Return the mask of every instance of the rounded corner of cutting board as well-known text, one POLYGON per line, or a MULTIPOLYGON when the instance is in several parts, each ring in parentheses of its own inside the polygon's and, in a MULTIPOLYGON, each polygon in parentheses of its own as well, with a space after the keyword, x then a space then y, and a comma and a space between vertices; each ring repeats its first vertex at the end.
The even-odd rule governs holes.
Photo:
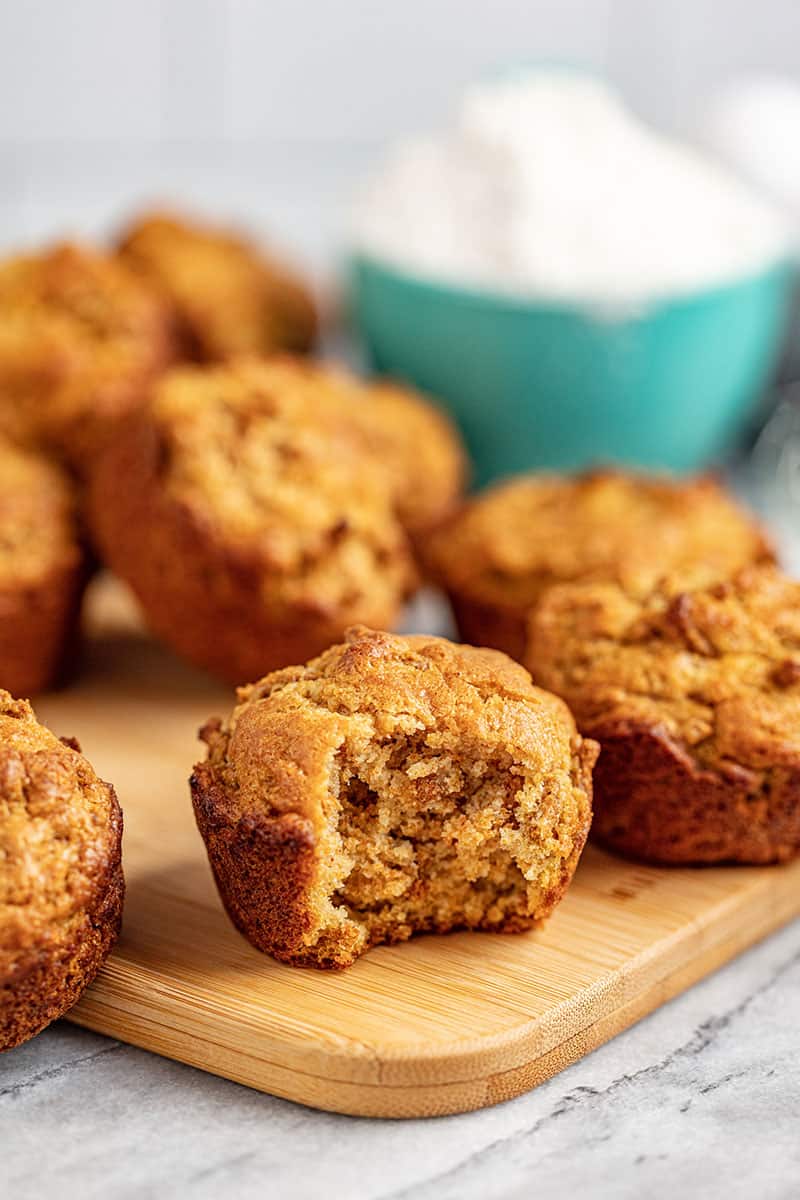
MULTIPOLYGON (((451 983, 469 957, 481 973, 487 1014, 499 1016, 509 997, 509 941, 484 934, 429 938, 375 952, 361 961, 361 969, 332 977, 267 963, 261 1007, 241 1003, 238 989, 224 983, 216 999, 210 986, 181 988, 179 977, 156 980, 113 957, 74 1012, 78 1023, 254 1088, 314 1108, 356 1116, 391 1118, 417 1118, 461 1113, 509 1100, 545 1081, 596 1048, 800 911, 800 864, 785 867, 700 873, 684 904, 679 927, 652 940, 581 987, 567 987, 561 1001, 541 1004, 541 991, 552 985, 553 971, 573 953, 577 911, 554 926, 551 937, 524 934, 516 947, 519 963, 514 1017, 495 1030, 487 1018, 482 1032, 465 1035, 475 1017, 475 997, 471 997, 462 1018, 451 983), (407 1005, 412 1013, 399 1037, 380 1032, 407 1005), (370 1027, 361 1031, 358 1014, 347 1010, 356 996, 370 1027), (436 1037, 427 1030, 424 1012, 438 1013, 436 1037), (269 1006, 270 981, 277 989, 278 1012, 269 1006), (527 1017, 523 1010, 526 996, 540 1011, 527 1017), (442 1032, 449 1018, 451 1037, 442 1032)), ((667 895, 683 896, 673 872, 659 872, 651 903, 658 907, 667 895)), ((636 868, 592 854, 594 866, 614 870, 623 895, 636 868)), ((649 914, 630 912, 632 926, 649 914)), ((620 924, 627 923, 625 904, 621 903, 620 924)), ((230 929, 231 954, 239 941, 230 929)))

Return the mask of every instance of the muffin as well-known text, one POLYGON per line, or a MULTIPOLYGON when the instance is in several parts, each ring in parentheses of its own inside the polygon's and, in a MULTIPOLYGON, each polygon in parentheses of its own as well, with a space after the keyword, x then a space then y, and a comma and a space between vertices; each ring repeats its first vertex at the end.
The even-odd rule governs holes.
POLYGON ((264 255, 253 243, 228 231, 166 214, 145 214, 129 228, 120 241, 119 254, 123 261, 142 275, 169 300, 178 318, 185 355, 198 361, 215 362, 242 354, 269 354, 279 350, 308 352, 317 337, 317 315, 311 294, 298 277, 284 265, 264 255))
POLYGON ((610 848, 635 858, 664 863, 773 863, 793 858, 800 847, 800 586, 771 567, 751 567, 726 582, 699 589, 685 589, 679 580, 665 581, 643 600, 614 583, 561 585, 548 592, 532 615, 526 661, 538 683, 560 694, 570 705, 582 732, 602 744, 595 775, 594 837, 610 848))
POLYGON ((773 552, 761 528, 709 477, 680 482, 608 470, 588 472, 574 477, 525 475, 494 487, 474 499, 426 543, 425 560, 431 572, 449 594, 462 638, 475 644, 495 646, 520 659, 524 651, 527 615, 549 586, 563 581, 616 580, 632 595, 646 595, 664 573, 681 572, 688 586, 715 582, 752 563, 773 561, 773 552))
POLYGON ((278 355, 262 368, 262 376, 273 390, 295 394, 333 438, 352 437, 357 447, 373 460, 382 483, 389 490, 398 519, 414 541, 454 512, 463 494, 467 473, 466 453, 457 430, 444 414, 417 392, 390 382, 366 382, 339 366, 316 363, 298 356, 278 355))
POLYGON ((29 696, 59 682, 75 650, 81 601, 88 570, 78 524, 76 499, 72 483, 59 467, 31 451, 24 451, 0 438, 0 669, 0 686, 19 695, 29 696))
POLYGON ((0 431, 20 443, 44 446, 64 457, 82 472, 122 415, 138 405, 150 380, 175 356, 174 337, 170 314, 163 301, 115 259, 76 245, 62 244, 41 253, 13 258, 0 264, 0 431))
POLYGON ((30 705, 0 690, 0 1052, 29 1039, 72 1007, 94 978, 116 940, 120 926, 124 887, 121 863, 122 816, 113 788, 99 779, 74 742, 61 741, 37 721, 30 705))
POLYGON ((238 691, 238 705, 227 722, 210 721, 200 734, 209 746, 207 760, 196 767, 191 782, 195 814, 223 901, 235 925, 258 948, 287 963, 325 968, 345 968, 374 944, 407 940, 414 933, 473 929, 511 933, 533 928, 552 912, 570 882, 586 838, 591 814, 591 770, 597 747, 579 737, 565 704, 532 686, 528 672, 498 652, 456 645, 434 637, 401 637, 359 628, 307 665, 287 668, 238 691))
POLYGON ((178 368, 161 379, 147 408, 135 416, 99 461, 89 487, 88 508, 91 527, 102 558, 132 587, 154 632, 189 660, 230 681, 255 678, 276 667, 307 658, 339 638, 352 621, 392 624, 416 578, 406 538, 393 513, 390 495, 349 434, 334 436, 303 392, 275 386, 269 365, 252 359, 214 368, 178 368))

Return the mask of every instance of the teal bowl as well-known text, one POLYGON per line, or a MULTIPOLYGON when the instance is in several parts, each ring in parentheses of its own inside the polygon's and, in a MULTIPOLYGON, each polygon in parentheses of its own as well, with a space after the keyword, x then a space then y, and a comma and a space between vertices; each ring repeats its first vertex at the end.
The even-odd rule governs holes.
POLYGON ((530 468, 576 469, 601 460, 685 473, 723 460, 742 437, 776 362, 788 318, 795 276, 794 267, 782 261, 749 278, 648 306, 643 312, 616 319, 581 307, 525 300, 428 281, 361 255, 350 266, 351 306, 374 370, 410 381, 440 399, 459 423, 474 461, 476 484, 530 468))

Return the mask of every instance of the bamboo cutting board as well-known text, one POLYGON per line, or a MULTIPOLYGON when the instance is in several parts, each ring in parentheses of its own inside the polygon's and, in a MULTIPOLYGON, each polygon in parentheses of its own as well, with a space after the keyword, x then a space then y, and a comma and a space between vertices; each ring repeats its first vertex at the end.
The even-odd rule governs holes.
POLYGON ((124 856, 127 892, 122 939, 94 985, 69 1016, 81 1025, 268 1092, 323 1109, 375 1116, 411 1117, 461 1112, 510 1098, 546 1080, 800 911, 800 862, 789 867, 669 871, 631 864, 588 848, 569 894, 543 932, 516 936, 469 934, 421 938, 402 946, 377 948, 345 973, 323 973, 278 965, 249 946, 233 929, 219 903, 191 810, 186 778, 200 752, 195 730, 207 716, 230 709, 232 695, 180 664, 141 635, 120 593, 102 586, 94 595, 94 633, 85 674, 73 688, 38 703, 37 712, 58 733, 75 735, 100 774, 115 783, 125 814, 124 856))

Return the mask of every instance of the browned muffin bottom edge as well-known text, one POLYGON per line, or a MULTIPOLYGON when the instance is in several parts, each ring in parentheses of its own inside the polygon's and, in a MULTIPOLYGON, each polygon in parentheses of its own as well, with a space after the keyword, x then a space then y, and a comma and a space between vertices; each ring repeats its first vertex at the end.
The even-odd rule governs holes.
POLYGON ((724 770, 701 766, 665 729, 631 721, 588 722, 584 732, 602 746, 594 772, 594 815, 590 839, 624 856, 661 865, 765 865, 789 861, 800 852, 800 764, 758 772, 732 762, 724 770))

